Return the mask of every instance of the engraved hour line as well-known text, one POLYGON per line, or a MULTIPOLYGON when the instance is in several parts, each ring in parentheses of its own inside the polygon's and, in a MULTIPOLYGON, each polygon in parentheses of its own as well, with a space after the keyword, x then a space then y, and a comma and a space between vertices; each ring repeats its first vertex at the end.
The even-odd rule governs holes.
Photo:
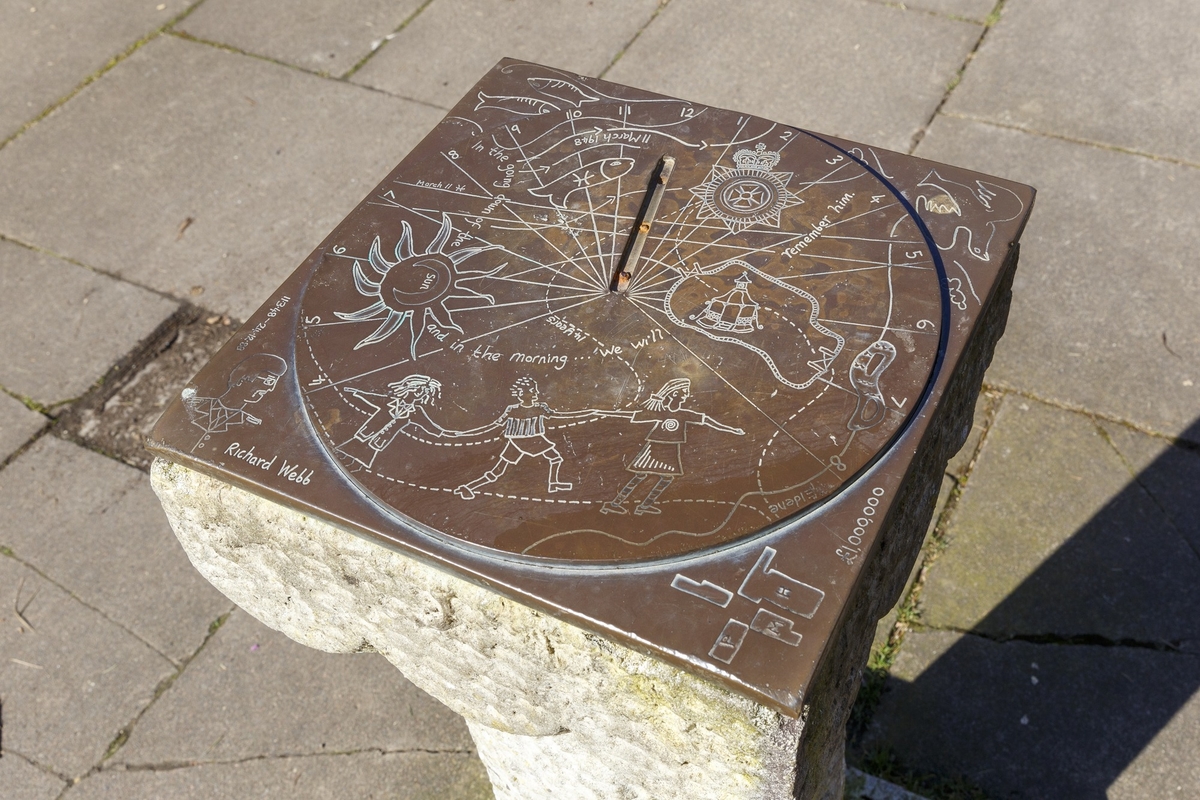
POLYGON ((513 142, 520 156, 524 161, 526 166, 540 186, 545 185, 533 167, 532 163, 513 133, 510 125, 505 128, 513 142))
POLYGON ((936 331, 932 330, 927 331, 894 327, 886 328, 883 326, 847 320, 840 320, 824 318, 817 318, 822 323, 881 330, 890 330, 895 332, 912 334, 917 335, 938 335, 936 331))
POLYGON ((564 259, 564 263, 569 263, 579 268, 575 260, 566 254, 540 232, 528 226, 522 218, 510 209, 506 209, 512 214, 515 220, 523 225, 527 230, 535 235, 544 242, 564 259))
POLYGON ((462 197, 469 197, 484 200, 495 199, 489 196, 479 195, 472 193, 454 191, 454 190, 431 186, 424 186, 397 179, 394 183, 414 188, 447 193, 462 197))
MULTIPOLYGON (((465 344, 509 329, 541 319, 548 316, 557 315, 591 302, 606 296, 606 294, 596 294, 577 303, 560 308, 552 310, 540 315, 515 322, 500 328, 493 329, 475 336, 458 340, 465 344)), ((537 301, 540 302, 550 302, 548 301, 537 301)))
MULTIPOLYGON (((689 353, 740 396, 766 419, 777 429, 794 442, 805 452, 815 459, 819 463, 825 463, 803 444, 793 436, 768 414, 750 399, 739 389, 714 368, 668 330, 667 334, 681 347, 689 353)), ((635 303, 635 307, 649 319, 652 323, 657 324, 653 318, 636 298, 632 298, 635 303)), ((660 310, 651 306, 647 306, 653 310, 660 310)))
MULTIPOLYGON (((596 244, 596 253, 600 257, 602 274, 606 267, 612 266, 605 263, 606 257, 611 254, 605 253, 598 227, 597 217, 593 203, 590 188, 585 188, 585 195, 587 200, 589 211, 588 217, 590 221, 596 244)), ((615 251, 615 241, 614 243, 614 253, 615 251)))
POLYGON ((469 173, 466 170, 447 154, 443 152, 442 155, 448 163, 452 164, 457 169, 473 183, 488 195, 489 198, 494 198, 494 194, 481 184, 469 173))

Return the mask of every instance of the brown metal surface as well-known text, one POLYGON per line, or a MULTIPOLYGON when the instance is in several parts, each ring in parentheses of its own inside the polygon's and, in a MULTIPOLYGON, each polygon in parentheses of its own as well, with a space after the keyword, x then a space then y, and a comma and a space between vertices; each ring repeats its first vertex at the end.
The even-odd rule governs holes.
POLYGON ((448 566, 521 598, 713 675, 793 713, 918 442, 926 420, 1027 216, 1033 194, 1025 187, 821 137, 747 115, 716 109, 521 62, 502 61, 300 267, 166 413, 155 432, 156 451, 448 566))

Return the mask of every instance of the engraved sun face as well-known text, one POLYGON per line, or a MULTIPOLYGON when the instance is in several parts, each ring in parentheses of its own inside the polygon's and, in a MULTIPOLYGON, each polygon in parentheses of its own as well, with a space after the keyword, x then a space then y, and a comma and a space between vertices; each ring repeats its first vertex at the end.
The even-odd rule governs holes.
POLYGON ((364 297, 375 298, 375 302, 355 312, 335 312, 337 317, 348 322, 379 321, 378 327, 355 345, 355 350, 384 341, 404 327, 408 328, 410 353, 415 360, 417 344, 425 328, 427 318, 442 328, 462 332, 462 328, 453 320, 456 308, 445 305, 448 300, 482 300, 492 306, 495 301, 492 296, 478 292, 463 282, 492 276, 506 265, 502 264, 489 270, 463 270, 460 265, 479 253, 495 247, 463 247, 446 251, 453 231, 450 216, 443 214, 441 228, 424 252, 416 252, 413 247, 413 232, 408 222, 402 222, 402 234, 394 249, 395 261, 390 261, 382 255, 380 238, 376 236, 369 250, 366 269, 361 260, 355 259, 353 269, 355 287, 364 297))

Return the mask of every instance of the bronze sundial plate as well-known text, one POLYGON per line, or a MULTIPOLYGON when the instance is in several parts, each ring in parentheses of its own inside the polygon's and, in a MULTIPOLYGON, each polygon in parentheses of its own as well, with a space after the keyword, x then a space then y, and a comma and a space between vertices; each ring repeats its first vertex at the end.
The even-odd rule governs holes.
POLYGON ((1033 191, 1020 185, 820 136, 741 113, 712 108, 527 63, 503 60, 323 242, 170 407, 156 429, 152 450, 457 571, 530 603, 681 663, 794 714, 949 377, 1028 214, 1033 191))

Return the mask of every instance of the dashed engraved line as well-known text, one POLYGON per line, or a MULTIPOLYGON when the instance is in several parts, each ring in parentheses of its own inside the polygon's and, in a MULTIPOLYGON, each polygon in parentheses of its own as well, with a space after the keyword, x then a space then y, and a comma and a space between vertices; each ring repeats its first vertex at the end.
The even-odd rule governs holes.
MULTIPOLYGON (((327 385, 333 386, 337 395, 349 406, 360 413, 370 416, 372 412, 367 411, 361 408, 353 402, 346 398, 341 388, 326 372, 315 355, 306 327, 304 331, 304 339, 311 360, 323 381, 322 385, 314 388, 322 388, 327 385)), ((310 409, 319 420, 315 407, 309 402, 310 409)), ((302 390, 305 396, 306 402, 308 402, 308 394, 307 390, 302 390)))
MULTIPOLYGON (((798 415, 818 401, 830 388, 829 384, 825 384, 817 394, 785 420, 780 428, 775 430, 765 445, 758 461, 756 472, 756 479, 759 490, 764 495, 768 493, 765 489, 762 482, 762 468, 767 453, 771 448, 775 440, 782 431, 782 427, 787 427, 798 415)), ((814 476, 809 483, 818 477, 814 476)))

